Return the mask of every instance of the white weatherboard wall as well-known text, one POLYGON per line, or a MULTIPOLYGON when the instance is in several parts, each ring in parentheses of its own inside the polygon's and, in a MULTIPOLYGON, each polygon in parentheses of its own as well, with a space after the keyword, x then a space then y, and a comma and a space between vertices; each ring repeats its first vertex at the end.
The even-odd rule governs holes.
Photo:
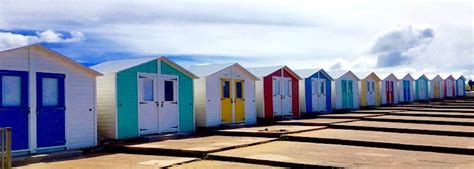
POLYGON ((257 112, 257 116, 261 118, 264 118, 265 116, 264 112, 265 112, 265 105, 263 97, 264 97, 263 88, 263 77, 257 77, 261 80, 255 82, 255 94, 256 104, 257 112))
POLYGON ((306 92, 305 78, 306 78, 308 77, 303 77, 302 76, 303 80, 299 80, 298 82, 299 88, 299 106, 300 112, 305 113, 306 113, 306 107, 305 90, 306 92))
POLYGON ((116 110, 117 112, 116 99, 116 73, 107 73, 102 76, 97 78, 97 112, 99 112, 97 116, 97 120, 99 139, 110 138, 117 138, 117 130, 116 126, 117 126, 116 122, 117 117, 116 110))
POLYGON ((194 94, 195 106, 197 125, 200 127, 213 127, 221 125, 221 97, 220 88, 221 78, 229 78, 233 77, 233 79, 244 80, 245 115, 245 124, 256 124, 255 90, 255 80, 246 75, 235 66, 230 66, 208 76, 202 77, 194 80, 194 94))
POLYGON ((65 115, 65 123, 66 149, 84 148, 96 146, 97 142, 96 109, 96 102, 95 79, 97 74, 87 72, 75 65, 70 64, 66 59, 60 59, 64 56, 57 56, 60 55, 38 45, 33 45, 2 52, 0 55, 0 69, 6 70, 29 71, 29 105, 30 109, 29 120, 29 137, 30 151, 35 153, 36 144, 36 72, 65 74, 65 104, 66 108, 65 115))

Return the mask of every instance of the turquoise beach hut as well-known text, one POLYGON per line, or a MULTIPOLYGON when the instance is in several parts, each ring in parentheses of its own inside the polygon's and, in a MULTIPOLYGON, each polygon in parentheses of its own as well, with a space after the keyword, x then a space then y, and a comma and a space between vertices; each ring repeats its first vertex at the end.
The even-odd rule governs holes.
POLYGON ((105 139, 124 139, 138 137, 144 135, 170 133, 182 133, 193 132, 195 129, 195 124, 193 94, 193 79, 199 78, 198 77, 172 61, 165 57, 147 58, 109 61, 90 67, 104 74, 105 75, 97 79, 97 92, 98 130, 100 138, 105 139))

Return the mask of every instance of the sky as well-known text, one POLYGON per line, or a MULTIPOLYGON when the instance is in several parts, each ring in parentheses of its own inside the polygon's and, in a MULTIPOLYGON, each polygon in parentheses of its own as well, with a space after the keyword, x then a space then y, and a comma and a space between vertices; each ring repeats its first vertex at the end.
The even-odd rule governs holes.
POLYGON ((463 74, 470 79, 474 79, 474 3, 470 1, 421 0, 416 2, 404 0, 318 1, 240 0, 188 1, 178 0, 156 1, 101 1, 81 0, 74 1, 60 0, 1 0, 0 5, 0 50, 38 43, 74 59, 86 65, 92 65, 109 60, 144 57, 167 56, 185 67, 204 64, 237 62, 247 67, 281 65, 287 65, 292 69, 323 68, 328 70, 349 69, 357 72, 376 71, 393 72, 463 74))

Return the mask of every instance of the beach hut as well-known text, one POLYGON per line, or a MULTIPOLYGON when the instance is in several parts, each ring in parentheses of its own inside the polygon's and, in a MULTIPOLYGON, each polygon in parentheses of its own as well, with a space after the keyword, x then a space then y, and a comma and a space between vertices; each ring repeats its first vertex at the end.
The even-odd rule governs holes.
POLYGON ((215 64, 189 67, 190 70, 201 78, 194 80, 194 92, 196 116, 196 122, 198 127, 214 127, 222 125, 229 125, 242 124, 249 125, 256 124, 255 91, 255 82, 258 78, 240 65, 236 63, 230 63, 226 64, 215 64))
POLYGON ((381 103, 382 105, 391 104, 397 104, 399 101, 399 91, 397 86, 398 84, 398 78, 392 73, 388 74, 378 74, 380 75, 378 76, 383 78, 381 84, 381 95, 382 95, 381 99, 381 103))
POLYGON ((98 107, 98 129, 101 139, 125 139, 139 137, 143 135, 169 133, 185 133, 194 131, 195 127, 194 122, 193 97, 192 98, 193 86, 193 79, 198 77, 165 57, 155 57, 151 58, 146 58, 128 59, 107 61, 91 67, 105 75, 97 79, 98 107))
POLYGON ((300 117, 299 104, 299 86, 298 81, 302 79, 294 72, 286 66, 272 66, 270 67, 265 67, 249 68, 247 69, 261 79, 261 81, 257 81, 256 86, 256 95, 257 111, 258 117, 267 119, 271 119, 275 117, 300 117))
POLYGON ((430 92, 430 99, 442 99, 444 95, 444 82, 443 78, 439 75, 428 75, 429 80, 430 79, 429 83, 430 87, 429 86, 430 92))
POLYGON ((369 107, 380 106, 381 98, 380 89, 381 83, 381 79, 373 72, 365 73, 361 73, 357 72, 359 73, 355 73, 358 78, 361 79, 359 83, 360 99, 360 106, 363 107, 369 107))
POLYGON ((399 102, 406 103, 413 102, 415 98, 414 96, 415 94, 414 84, 415 80, 412 76, 412 75, 408 73, 404 75, 402 74, 398 74, 398 78, 399 84, 398 88, 399 94, 398 93, 399 98, 399 102))
POLYGON ((415 100, 420 101, 425 101, 429 100, 429 80, 426 75, 422 74, 423 75, 417 76, 414 77, 418 77, 415 82, 415 100))
POLYGON ((444 87, 443 89, 444 97, 452 97, 456 96, 456 79, 451 75, 447 76, 449 77, 444 78, 444 87))
POLYGON ((298 75, 305 79, 299 80, 300 112, 304 113, 327 112, 331 112, 332 107, 331 106, 331 83, 333 80, 331 76, 323 69, 306 69, 302 70, 294 70, 298 75))
POLYGON ((328 71, 329 75, 334 78, 334 80, 331 85, 332 85, 332 107, 335 109, 357 109, 360 107, 359 100, 360 97, 358 84, 360 80, 352 71, 340 70, 336 71, 328 71))
POLYGON ((96 124, 96 106, 95 79, 101 74, 80 64, 65 56, 38 44, 6 50, 0 52, 0 83, 1 87, 0 94, 0 127, 12 127, 12 150, 16 154, 38 153, 71 149, 92 147, 97 145, 96 124))
POLYGON ((456 79, 456 96, 464 96, 466 95, 465 90, 466 81, 467 79, 462 75, 460 76, 458 76, 460 77, 456 79))

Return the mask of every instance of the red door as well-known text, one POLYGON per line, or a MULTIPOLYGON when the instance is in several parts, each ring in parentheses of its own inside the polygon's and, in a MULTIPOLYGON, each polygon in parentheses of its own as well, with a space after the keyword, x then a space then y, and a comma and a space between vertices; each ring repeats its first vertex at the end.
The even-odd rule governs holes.
POLYGON ((393 81, 386 81, 386 95, 387 103, 393 103, 394 100, 393 81))

